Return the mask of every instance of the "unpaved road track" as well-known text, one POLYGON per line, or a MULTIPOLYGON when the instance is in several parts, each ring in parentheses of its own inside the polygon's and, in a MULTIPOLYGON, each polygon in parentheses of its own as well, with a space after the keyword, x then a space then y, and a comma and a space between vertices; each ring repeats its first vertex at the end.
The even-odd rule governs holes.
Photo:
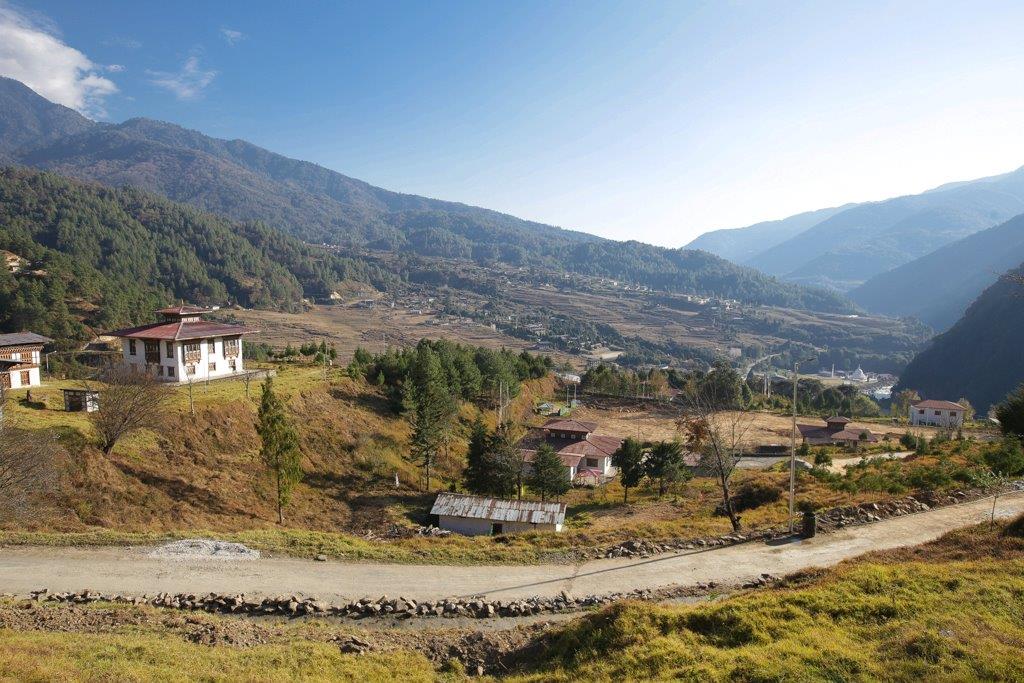
MULTIPOLYGON (((828 566, 866 552, 927 542, 950 530, 988 520, 992 507, 991 498, 843 530, 810 540, 780 542, 776 544, 750 543, 704 551, 686 551, 649 558, 596 560, 579 565, 501 566, 431 566, 345 563, 282 558, 241 561, 203 559, 187 561, 147 558, 149 548, 103 548, 97 549, 18 547, 0 549, 0 591, 22 594, 44 587, 54 591, 90 589, 106 593, 213 592, 273 595, 298 592, 332 601, 384 594, 422 599, 484 595, 497 599, 556 594, 563 590, 579 595, 611 593, 676 584, 687 585, 703 582, 733 583, 755 578, 764 571, 778 576, 812 566, 828 566)), ((1024 513, 1024 491, 1001 495, 996 508, 997 519, 1024 513)))

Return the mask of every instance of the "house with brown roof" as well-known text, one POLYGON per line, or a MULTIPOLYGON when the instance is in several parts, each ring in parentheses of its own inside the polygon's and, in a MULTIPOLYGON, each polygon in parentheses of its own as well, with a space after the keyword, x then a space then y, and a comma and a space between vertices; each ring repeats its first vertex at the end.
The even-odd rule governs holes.
POLYGON ((123 360, 129 367, 169 382, 201 381, 242 374, 244 370, 241 337, 257 331, 243 326, 203 320, 203 316, 214 309, 183 305, 157 310, 162 319, 158 322, 111 332, 112 336, 121 338, 123 360))
POLYGON ((827 419, 824 426, 818 425, 798 424, 797 426, 804 443, 811 445, 838 445, 856 448, 862 444, 878 443, 879 438, 868 429, 850 427, 852 419, 842 416, 832 416, 827 419))
POLYGON ((963 426, 966 411, 963 405, 943 400, 925 399, 912 404, 909 409, 909 420, 911 425, 936 426, 951 429, 955 429, 963 426))
POLYGON ((41 385, 40 367, 42 351, 45 345, 54 340, 31 332, 0 334, 0 389, 27 388, 41 385))
POLYGON ((617 471, 612 464, 612 457, 622 443, 622 438, 595 434, 597 423, 566 418, 554 418, 545 423, 538 431, 524 439, 521 450, 525 463, 531 463, 536 456, 537 449, 542 444, 551 445, 567 469, 570 481, 586 483, 600 482, 616 475, 617 471))

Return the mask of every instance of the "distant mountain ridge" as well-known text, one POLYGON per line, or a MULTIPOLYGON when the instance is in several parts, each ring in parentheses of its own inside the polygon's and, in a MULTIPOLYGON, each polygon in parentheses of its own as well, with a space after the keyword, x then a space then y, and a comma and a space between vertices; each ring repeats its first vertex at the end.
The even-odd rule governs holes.
POLYGON ((1000 274, 1024 261, 1024 214, 996 226, 980 231, 903 265, 874 277, 849 293, 854 301, 867 309, 888 315, 916 317, 940 332, 946 330, 956 322, 974 299, 997 280, 1000 274))
MULTIPOLYGON (((1024 285, 1003 277, 986 289, 969 307, 961 319, 949 330, 933 339, 929 346, 919 353, 901 374, 896 390, 915 389, 924 398, 955 400, 964 395, 982 414, 1024 380, 1024 355, 1021 344, 1024 334, 1024 285)), ((1024 276, 1024 263, 1007 274, 1024 276)))
MULTIPOLYGON (((861 203, 826 211, 821 220, 779 242, 762 238, 761 224, 733 231, 714 231, 702 242, 703 236, 690 244, 707 244, 712 252, 723 232, 740 244, 727 244, 723 250, 732 253, 746 252, 763 242, 764 246, 754 255, 739 262, 792 282, 829 287, 844 292, 854 289, 873 277, 924 256, 946 245, 1024 213, 1024 172, 1023 168, 1006 174, 973 180, 949 183, 925 192, 876 202, 861 203)), ((808 212, 776 223, 798 225, 817 212, 808 212)))
POLYGON ((780 220, 766 221, 744 227, 713 230, 705 233, 688 243, 684 248, 705 250, 734 262, 742 263, 754 257, 763 251, 799 234, 832 216, 855 205, 849 204, 843 206, 823 209, 801 213, 780 220))
POLYGON ((9 139, 0 148, 10 161, 113 186, 135 186, 241 221, 259 220, 308 242, 408 252, 425 255, 535 266, 601 276, 677 291, 688 291, 739 299, 746 302, 840 312, 854 310, 851 302, 830 292, 785 283, 701 251, 665 249, 636 242, 617 242, 518 218, 482 208, 384 190, 311 163, 284 157, 241 140, 219 140, 172 124, 146 119, 134 119, 118 124, 97 124, 81 117, 67 121, 62 111, 57 132, 36 135, 57 107, 18 82, 1 78, 0 99, 12 100, 1 111, 24 112, 3 129, 9 139))

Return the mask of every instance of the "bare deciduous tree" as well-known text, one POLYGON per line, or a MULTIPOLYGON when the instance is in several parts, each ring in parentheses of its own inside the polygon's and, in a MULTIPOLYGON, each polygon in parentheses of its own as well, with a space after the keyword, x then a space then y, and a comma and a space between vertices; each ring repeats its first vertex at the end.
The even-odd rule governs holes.
POLYGON ((29 430, 20 427, 10 410, 5 411, 0 398, 0 520, 24 514, 33 507, 33 501, 41 498, 54 487, 57 479, 57 464, 60 448, 54 435, 50 431, 29 430))
POLYGON ((735 405, 724 403, 719 394, 694 385, 680 395, 685 411, 676 424, 682 434, 688 449, 701 455, 701 468, 711 473, 718 483, 723 498, 723 507, 735 532, 741 530, 741 520, 735 509, 731 496, 731 478, 748 443, 749 435, 753 422, 753 414, 738 410, 735 405))
POLYGON ((103 371, 98 378, 102 384, 99 390, 99 410, 88 415, 100 438, 100 446, 104 454, 108 455, 119 441, 128 434, 145 429, 159 430, 166 420, 169 404, 175 395, 172 387, 147 374, 134 372, 123 366, 114 366, 103 371))

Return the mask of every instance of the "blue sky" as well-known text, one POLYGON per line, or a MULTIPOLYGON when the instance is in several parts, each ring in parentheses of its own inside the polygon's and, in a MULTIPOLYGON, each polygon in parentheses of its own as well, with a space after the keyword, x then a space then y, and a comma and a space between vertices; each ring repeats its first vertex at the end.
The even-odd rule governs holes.
POLYGON ((638 2, 470 2, 346 3, 332 2, 39 2, 16 4, 0 2, 0 74, 21 77, 43 94, 107 121, 143 116, 167 120, 220 137, 241 137, 283 154, 312 161, 386 188, 480 205, 528 218, 613 237, 680 247, 705 229, 737 226, 831 205, 916 192, 944 182, 999 173, 1024 165, 1024 3, 1016 2, 638 2))

